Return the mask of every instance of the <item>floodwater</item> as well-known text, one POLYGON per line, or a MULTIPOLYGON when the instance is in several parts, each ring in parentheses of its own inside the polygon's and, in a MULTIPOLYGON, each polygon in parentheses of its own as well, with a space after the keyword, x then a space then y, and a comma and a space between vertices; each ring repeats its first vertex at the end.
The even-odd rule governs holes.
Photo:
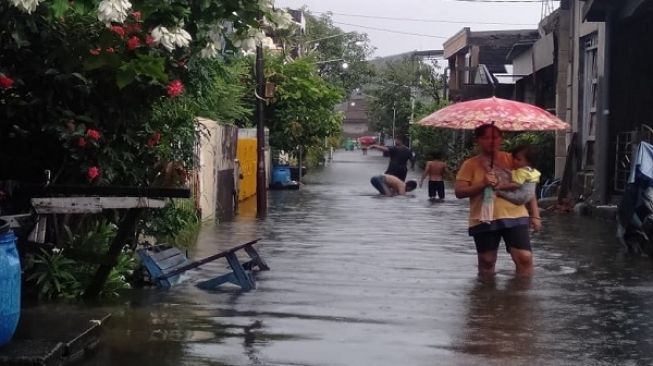
POLYGON ((417 190, 413 197, 378 198, 368 178, 383 171, 387 161, 374 151, 363 157, 360 151, 335 153, 334 161, 322 170, 310 172, 301 191, 270 191, 268 219, 260 222, 254 218, 255 201, 243 203, 238 219, 204 228, 193 256, 199 258, 257 237, 263 238, 257 247, 272 269, 258 274, 258 289, 244 294, 227 285, 213 291, 202 291, 192 283, 224 273, 226 264, 218 260, 190 273, 187 281, 167 291, 155 289, 138 290, 105 308, 112 313, 98 351, 84 365, 490 365, 653 365, 653 264, 648 258, 624 256, 614 238, 614 224, 575 216, 549 216, 544 219, 545 230, 532 236, 536 271, 531 281, 514 278, 512 261, 501 247, 495 281, 479 281, 476 276, 476 261, 473 243, 466 233, 467 200, 457 200, 449 187, 445 202, 430 204, 426 199, 426 188, 417 190))

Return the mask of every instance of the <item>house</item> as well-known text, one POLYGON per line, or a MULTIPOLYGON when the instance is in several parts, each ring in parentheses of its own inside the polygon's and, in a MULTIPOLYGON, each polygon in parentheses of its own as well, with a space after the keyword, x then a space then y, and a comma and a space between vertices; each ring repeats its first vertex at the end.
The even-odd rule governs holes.
MULTIPOLYGON (((569 38, 569 16, 567 10, 559 8, 540 21, 538 28, 539 38, 527 39, 516 42, 511 48, 506 57, 508 62, 512 63, 515 84, 514 91, 514 100, 536 105, 568 121, 566 105, 567 81, 567 70, 569 55, 569 41, 560 41, 569 38)), ((566 131, 558 131, 556 135, 555 166, 555 177, 562 177, 565 168, 568 142, 568 136, 566 131)))
POLYGON ((338 106, 338 110, 344 113, 344 119, 342 125, 342 136, 345 138, 357 138, 363 136, 374 135, 374 132, 370 131, 367 113, 367 105, 365 97, 362 93, 353 93, 346 102, 342 103, 338 106))
MULTIPOLYGON (((577 46, 579 81, 578 89, 585 93, 578 118, 577 128, 585 140, 594 139, 593 158, 594 168, 595 196, 599 202, 608 202, 612 195, 620 193, 624 189, 628 170, 631 145, 639 138, 651 139, 653 120, 651 110, 653 103, 653 78, 646 73, 653 58, 653 47, 648 34, 653 24, 653 0, 623 0, 619 1, 589 0, 581 2, 576 0, 571 3, 571 11, 579 22, 595 25, 595 32, 579 32, 577 46)), ((589 153, 588 147, 584 146, 584 152, 589 153)), ((588 161, 590 156, 584 156, 588 161)))
POLYGON ((466 27, 444 42, 444 56, 448 61, 449 81, 448 79, 449 99, 454 100, 468 100, 494 96, 512 99, 515 93, 514 74, 505 66, 508 64, 507 57, 514 45, 520 42, 532 42, 540 37, 537 30, 510 30, 473 32, 470 28, 466 27))
MULTIPOLYGON (((653 122, 649 106, 653 105, 653 90, 650 86, 650 77, 645 73, 653 53, 653 46, 646 36, 653 22, 653 0, 624 0, 619 2, 604 0, 562 0, 558 10, 540 24, 541 37, 534 44, 545 42, 553 45, 553 69, 555 77, 555 113, 571 124, 571 131, 558 133, 556 144, 556 176, 568 178, 568 184, 573 190, 574 199, 581 196, 595 203, 609 203, 624 190, 629 170, 633 145, 639 138, 653 138, 653 122)), ((531 52, 538 51, 532 47, 531 52)))

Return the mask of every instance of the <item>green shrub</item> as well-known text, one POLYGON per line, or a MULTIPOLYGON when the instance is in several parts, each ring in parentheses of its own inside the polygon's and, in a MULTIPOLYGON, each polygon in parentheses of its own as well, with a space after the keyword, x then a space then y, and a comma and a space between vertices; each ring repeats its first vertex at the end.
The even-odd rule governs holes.
MULTIPOLYGON (((103 256, 107 253, 112 240, 116 233, 117 227, 104 219, 96 217, 90 218, 86 217, 80 221, 73 233, 69 226, 64 227, 66 233, 62 245, 50 251, 43 249, 37 254, 27 256, 27 264, 25 270, 27 283, 33 285, 40 299, 69 298, 81 296, 95 274, 98 266, 79 260, 74 260, 67 257, 72 250, 81 251, 98 257, 103 256)), ((117 263, 113 268, 100 295, 104 297, 116 297, 119 290, 131 288, 128 281, 135 267, 132 250, 126 250, 119 255, 117 263)))

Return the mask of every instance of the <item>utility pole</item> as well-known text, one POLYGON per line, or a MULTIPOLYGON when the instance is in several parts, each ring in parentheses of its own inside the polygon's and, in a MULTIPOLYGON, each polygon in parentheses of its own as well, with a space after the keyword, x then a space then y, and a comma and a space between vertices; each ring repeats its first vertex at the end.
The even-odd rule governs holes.
POLYGON ((264 121, 265 115, 265 103, 264 99, 265 91, 263 50, 260 45, 256 47, 256 59, 255 70, 257 83, 256 92, 256 115, 257 137, 257 186, 256 190, 257 202, 257 218, 264 218, 267 213, 267 180, 265 166, 265 125, 264 121))

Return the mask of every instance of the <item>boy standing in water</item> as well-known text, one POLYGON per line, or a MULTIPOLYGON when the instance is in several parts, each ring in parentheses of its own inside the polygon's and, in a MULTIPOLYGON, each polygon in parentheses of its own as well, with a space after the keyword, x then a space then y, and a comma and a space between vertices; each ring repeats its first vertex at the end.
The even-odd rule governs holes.
POLYGON ((445 198, 444 183, 444 175, 448 172, 446 163, 440 160, 442 156, 440 152, 435 152, 431 154, 431 160, 428 161, 426 165, 419 184, 421 189, 424 179, 429 176, 428 189, 429 200, 436 200, 436 193, 439 200, 443 200, 445 198))

